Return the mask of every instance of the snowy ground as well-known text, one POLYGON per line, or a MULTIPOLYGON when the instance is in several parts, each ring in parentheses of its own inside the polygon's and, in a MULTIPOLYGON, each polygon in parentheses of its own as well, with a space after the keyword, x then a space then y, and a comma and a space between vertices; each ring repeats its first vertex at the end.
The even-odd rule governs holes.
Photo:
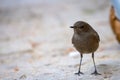
POLYGON ((0 80, 118 80, 120 79, 119 74, 120 76, 120 46, 117 42, 111 29, 109 23, 109 13, 110 5, 109 0, 103 0, 101 3, 101 0, 1 0, 0 3, 0 80), (87 22, 92 25, 95 30, 99 33, 101 41, 100 46, 96 53, 95 58, 98 71, 102 74, 98 76, 90 75, 94 70, 92 59, 90 54, 88 55, 84 55, 82 66, 82 72, 84 72, 84 75, 78 76, 74 75, 75 72, 77 72, 79 64, 79 55, 76 51, 71 43, 71 39, 73 32, 69 27, 70 26, 75 22, 79 20, 82 20, 87 22))

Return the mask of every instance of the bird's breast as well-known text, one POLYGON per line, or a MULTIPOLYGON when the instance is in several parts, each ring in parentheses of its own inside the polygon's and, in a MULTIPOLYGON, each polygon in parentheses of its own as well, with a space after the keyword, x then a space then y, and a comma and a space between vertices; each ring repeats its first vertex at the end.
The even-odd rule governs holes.
POLYGON ((96 51, 97 47, 98 49, 99 43, 96 39, 95 41, 95 38, 90 36, 91 35, 87 36, 82 36, 74 35, 72 39, 72 42, 75 48, 81 53, 90 53, 96 51))

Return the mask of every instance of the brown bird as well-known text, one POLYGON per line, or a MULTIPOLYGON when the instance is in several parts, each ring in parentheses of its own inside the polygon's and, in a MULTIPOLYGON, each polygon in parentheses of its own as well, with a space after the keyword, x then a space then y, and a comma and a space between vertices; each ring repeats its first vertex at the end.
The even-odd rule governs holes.
POLYGON ((83 56, 83 54, 85 54, 92 53, 92 57, 95 69, 95 70, 92 74, 96 75, 100 75, 97 71, 94 59, 94 53, 97 49, 99 47, 99 43, 100 39, 99 36, 95 30, 87 23, 83 21, 77 21, 74 25, 69 28, 73 28, 74 30, 74 34, 72 38, 72 43, 76 49, 80 54, 81 57, 80 62, 79 69, 77 73, 74 74, 78 75, 83 74, 81 71, 81 64, 83 56))
POLYGON ((114 8, 115 7, 111 6, 109 20, 110 20, 110 24, 114 33, 115 33, 116 37, 116 38, 120 44, 120 20, 116 17, 114 8))

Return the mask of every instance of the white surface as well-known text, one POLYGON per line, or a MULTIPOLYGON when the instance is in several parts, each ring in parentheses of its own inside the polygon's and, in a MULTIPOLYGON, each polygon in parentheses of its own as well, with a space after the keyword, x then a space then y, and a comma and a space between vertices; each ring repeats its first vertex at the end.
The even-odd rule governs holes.
POLYGON ((15 79, 20 80, 37 80, 35 79, 42 80, 89 80, 118 80, 120 79, 119 74, 120 76, 120 50, 120 46, 115 39, 110 27, 108 18, 109 14, 109 5, 108 0, 101 1, 99 0, 62 0, 64 1, 53 0, 52 2, 48 0, 40 0, 37 5, 32 5, 31 3, 37 3, 35 2, 27 1, 26 0, 24 6, 20 4, 25 2, 23 0, 11 0, 11 2, 8 0, 2 0, 0 3, 2 7, 0 7, 0 13, 1 11, 0 18, 0 79, 3 80, 11 80, 15 79), (93 62, 92 61, 91 54, 85 55, 84 55, 83 59, 82 68, 82 72, 85 74, 81 76, 77 76, 73 73, 77 72, 80 58, 78 53, 76 54, 75 50, 71 42, 71 38, 73 34, 73 30, 72 30, 68 27, 72 25, 78 20, 81 20, 86 21, 99 33, 101 41, 100 40, 100 45, 99 49, 95 52, 95 59, 98 71, 103 75, 98 76, 90 75, 94 70, 93 62), (29 5, 25 5, 25 4, 26 4, 30 3, 31 4, 29 5), (24 2, 19 2, 22 1, 24 2), (10 7, 5 7, 8 6, 10 7))

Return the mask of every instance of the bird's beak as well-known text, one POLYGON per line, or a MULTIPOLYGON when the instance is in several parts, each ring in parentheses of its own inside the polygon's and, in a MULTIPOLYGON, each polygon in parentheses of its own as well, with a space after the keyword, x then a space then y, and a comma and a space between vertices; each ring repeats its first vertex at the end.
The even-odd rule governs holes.
POLYGON ((74 26, 70 26, 70 28, 74 28, 74 26))

